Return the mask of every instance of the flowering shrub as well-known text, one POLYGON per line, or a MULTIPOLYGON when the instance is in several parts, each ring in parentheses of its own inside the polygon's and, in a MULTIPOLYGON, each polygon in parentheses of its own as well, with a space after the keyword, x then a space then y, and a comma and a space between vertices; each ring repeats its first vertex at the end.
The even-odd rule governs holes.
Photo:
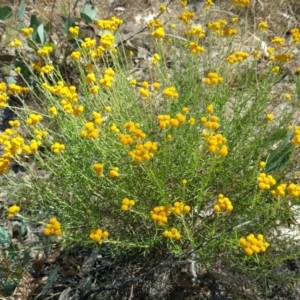
MULTIPOLYGON (((274 100, 270 100, 273 85, 278 81, 286 62, 294 59, 292 52, 300 41, 300 34, 297 28, 291 30, 291 41, 272 36, 265 60, 258 59, 262 50, 256 47, 253 52, 242 46, 244 26, 238 15, 231 19, 213 19, 209 12, 214 1, 206 1, 207 23, 196 25, 195 13, 187 9, 187 1, 181 1, 182 10, 178 15, 178 23, 168 27, 158 18, 148 21, 145 30, 156 46, 146 68, 148 77, 136 79, 130 72, 135 54, 123 45, 117 32, 123 21, 116 17, 95 22, 101 33, 100 38, 79 37, 79 26, 70 26, 66 34, 75 40, 75 48, 67 58, 76 79, 68 81, 52 58, 56 49, 47 43, 35 43, 32 28, 22 28, 23 39, 13 38, 8 46, 22 53, 22 40, 36 44, 36 56, 34 62, 22 55, 23 63, 35 84, 31 86, 0 82, 0 109, 7 107, 10 95, 18 98, 23 105, 23 110, 11 106, 17 117, 9 122, 10 127, 0 134, 1 153, 0 172, 18 200, 17 204, 8 208, 8 217, 14 217, 20 210, 32 212, 35 220, 45 223, 44 216, 56 215, 45 226, 43 233, 55 240, 56 236, 65 243, 76 242, 92 245, 106 243, 112 248, 164 249, 171 252, 197 251, 209 240, 213 240, 211 247, 200 250, 202 263, 209 263, 219 257, 227 259, 235 266, 255 264, 254 254, 259 254, 260 261, 283 260, 277 249, 284 238, 277 239, 272 230, 294 218, 292 208, 300 195, 299 178, 291 171, 297 148, 300 144, 300 125, 287 128, 292 121, 294 109, 276 109, 274 100), (13 162, 24 166, 26 174, 13 183, 8 175, 13 162), (239 240, 238 236, 250 231, 263 232, 271 243, 265 242, 262 234, 251 234, 239 240), (27 94, 39 100, 37 108, 23 99, 27 94), (47 173, 47 180, 41 177, 40 169, 47 173), (241 260, 245 255, 239 246, 239 242, 249 257, 241 260), (206 45, 216 45, 216 54, 206 45), (30 202, 30 208, 21 205, 30 202), (249 229, 241 226, 245 221, 249 229)), ((233 0, 240 13, 249 6, 250 1, 233 0)), ((267 24, 260 21, 258 28, 262 34, 266 34, 267 24)), ((294 105, 299 95, 294 94, 284 103, 294 105)), ((17 73, 27 85, 22 67, 17 73)), ((293 241, 288 240, 286 248, 293 249, 293 241)), ((160 12, 165 14, 167 6, 161 5, 160 12)))

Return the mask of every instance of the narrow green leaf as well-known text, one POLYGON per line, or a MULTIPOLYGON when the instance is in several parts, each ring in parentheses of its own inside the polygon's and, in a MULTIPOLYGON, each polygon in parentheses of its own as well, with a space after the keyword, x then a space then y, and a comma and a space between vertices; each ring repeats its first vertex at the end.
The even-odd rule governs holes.
POLYGON ((48 34, 49 32, 53 27, 51 22, 49 22, 44 26, 44 29, 48 34))
MULTIPOLYGON (((34 37, 34 33, 32 36, 32 39, 34 40, 28 39, 26 41, 28 46, 33 49, 36 50, 38 50, 38 47, 34 41, 36 41, 36 37, 35 39, 34 37)), ((36 31, 35 30, 36 36, 35 34, 35 38, 37 35, 36 31)))
POLYGON ((25 237, 26 236, 28 232, 27 225, 26 221, 23 219, 22 218, 22 222, 20 228, 20 235, 21 237, 25 237))
POLYGON ((25 0, 21 0, 21 2, 19 8, 17 12, 17 18, 19 19, 23 18, 24 14, 25 14, 26 4, 25 0))
POLYGON ((289 160, 291 156, 293 148, 293 146, 291 142, 291 139, 293 134, 293 130, 288 130, 285 139, 280 142, 277 148, 271 151, 269 156, 267 160, 266 169, 265 167, 265 172, 268 173, 275 171, 285 166, 289 160))
POLYGON ((300 76, 298 76, 296 84, 296 93, 299 98, 300 98, 300 76))
POLYGON ((44 295, 45 295, 52 286, 55 280, 59 270, 59 265, 57 265, 52 271, 47 280, 46 285, 43 289, 39 295, 39 296, 44 295))
POLYGON ((9 234, 4 228, 0 227, 0 242, 3 246, 4 245, 10 244, 10 238, 9 234))
POLYGON ((27 250, 24 254, 22 261, 22 270, 28 266, 31 260, 30 254, 27 250))
POLYGON ((31 27, 36 30, 41 23, 37 17, 36 15, 31 15, 30 23, 30 27, 31 27))
POLYGON ((12 11, 11 7, 5 6, 6 7, 1 7, 0 10, 0 20, 4 20, 9 19, 12 15, 12 11))
POLYGON ((19 281, 18 279, 10 279, 6 281, 3 287, 4 293, 7 296, 11 296, 13 294, 14 290, 17 285, 19 281))
MULTIPOLYGON (((30 74, 31 73, 28 67, 28 65, 21 61, 16 61, 15 64, 15 66, 13 67, 17 68, 17 67, 21 68, 21 72, 20 73, 24 76, 22 77, 27 78, 30 74)), ((22 224, 23 226, 23 222, 22 220, 22 224)))

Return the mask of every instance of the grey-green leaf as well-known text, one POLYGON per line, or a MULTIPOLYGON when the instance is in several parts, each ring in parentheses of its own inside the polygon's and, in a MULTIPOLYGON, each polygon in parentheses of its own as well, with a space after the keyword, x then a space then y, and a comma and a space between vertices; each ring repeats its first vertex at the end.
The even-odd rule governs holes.
POLYGON ((81 13, 81 17, 85 22, 90 23, 94 20, 96 19, 97 11, 95 7, 90 4, 86 4, 83 9, 81 13))
POLYGON ((4 245, 10 244, 10 238, 9 234, 4 228, 0 227, 0 242, 3 246, 4 245))
POLYGON ((60 295, 58 300, 68 300, 69 298, 69 291, 72 289, 69 287, 65 289, 60 295))
POLYGON ((38 36, 40 40, 40 43, 44 44, 45 42, 45 34, 44 25, 42 24, 40 24, 37 29, 38 36))
POLYGON ((19 19, 23 18, 24 14, 25 14, 26 4, 25 0, 21 0, 21 2, 19 8, 17 12, 17 18, 19 19))

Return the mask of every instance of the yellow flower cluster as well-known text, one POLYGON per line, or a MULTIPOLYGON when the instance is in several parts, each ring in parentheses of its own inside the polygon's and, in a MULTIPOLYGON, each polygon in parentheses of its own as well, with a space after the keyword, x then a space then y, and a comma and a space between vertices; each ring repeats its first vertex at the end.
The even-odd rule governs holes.
POLYGON ((245 60, 249 57, 249 53, 241 51, 236 51, 235 53, 228 56, 226 60, 231 64, 238 63, 236 62, 241 62, 245 60))
POLYGON ((274 56, 275 61, 276 60, 282 62, 286 62, 290 61, 293 57, 293 54, 289 53, 281 53, 274 56))
POLYGON ((189 25, 191 20, 195 17, 195 13, 190 11, 185 11, 181 13, 179 17, 179 20, 183 21, 187 26, 189 25))
MULTIPOLYGON (((43 83, 42 86, 45 90, 49 91, 50 93, 58 96, 62 98, 61 103, 61 104, 63 108, 66 113, 71 114, 77 115, 83 112, 84 108, 82 105, 78 106, 77 104, 79 100, 79 97, 77 93, 76 88, 75 86, 69 86, 65 85, 62 81, 58 81, 56 86, 52 86, 46 83, 43 83)), ((49 113, 53 115, 55 115, 55 109, 51 109, 49 113)))
MULTIPOLYGON (((228 148, 225 144, 227 140, 222 134, 218 133, 219 134, 213 134, 215 133, 205 131, 201 135, 206 139, 208 146, 208 151, 211 153, 215 153, 219 155, 224 157, 227 156, 228 152, 228 148)), ((211 115, 213 116, 205 117, 201 117, 200 121, 201 121, 204 126, 208 129, 213 131, 218 129, 220 126, 219 121, 218 123, 219 119, 216 115, 211 115)), ((214 109, 214 107, 211 103, 206 109, 207 113, 211 114, 214 109)))
POLYGON ((178 127, 182 125, 185 121, 186 120, 186 116, 180 113, 179 113, 173 118, 172 119, 170 115, 159 115, 157 118, 159 123, 159 127, 162 128, 162 129, 168 127, 166 126, 178 127))
POLYGON ((20 211, 20 207, 16 205, 14 205, 8 208, 8 217, 11 218, 15 216, 20 211))
POLYGON ((2 82, 0 82, 0 109, 2 109, 6 107, 7 103, 7 102, 9 99, 9 98, 6 92, 7 87, 6 83, 2 82))
POLYGON ((20 126, 20 122, 17 120, 10 120, 9 123, 10 126, 16 128, 20 126))
POLYGON ((113 83, 114 77, 115 72, 110 68, 109 68, 104 71, 104 77, 99 80, 100 84, 106 87, 111 88, 113 83))
POLYGON ((27 87, 23 87, 13 83, 9 85, 8 94, 19 94, 29 92, 29 88, 27 87))
POLYGON ((158 19, 154 19, 149 21, 146 23, 146 26, 150 29, 157 29, 163 27, 163 23, 158 19))
POLYGON ((209 11, 211 7, 211 6, 215 5, 214 4, 212 0, 206 0, 205 3, 205 7, 206 11, 209 11))
POLYGON ((120 130, 117 126, 117 124, 113 123, 110 127, 110 131, 111 131, 115 133, 119 133, 120 131, 120 130))
POLYGON ((296 146, 300 145, 300 126, 295 126, 294 130, 294 134, 292 140, 291 139, 292 144, 296 145, 296 146))
POLYGON ((143 161, 147 161, 151 160, 154 156, 154 153, 158 150, 158 146, 157 142, 154 142, 148 141, 142 144, 137 144, 135 148, 131 151, 128 153, 131 158, 138 163, 142 162, 143 161))
POLYGON ((96 174, 98 177, 102 175, 103 174, 104 166, 104 165, 99 163, 95 163, 94 165, 93 163, 93 167, 96 173, 96 174))
POLYGON ((82 130, 80 134, 82 136, 80 137, 95 139, 99 136, 100 130, 97 128, 96 128, 94 123, 93 122, 89 122, 84 125, 84 130, 82 130))
POLYGON ((229 198, 224 196, 223 194, 219 194, 218 197, 217 203, 218 204, 214 205, 214 211, 216 212, 225 211, 232 212, 234 208, 229 198))
POLYGON ((160 55, 156 53, 154 53, 152 59, 152 65, 155 66, 156 66, 161 59, 160 55))
POLYGON ((47 131, 34 130, 35 138, 28 143, 30 144, 26 144, 24 139, 21 134, 17 129, 21 123, 17 120, 12 120, 8 123, 14 128, 9 128, 4 131, 0 136, 0 144, 2 144, 2 154, 0 158, 0 174, 4 173, 4 172, 8 171, 11 159, 13 159, 14 156, 23 154, 33 154, 37 151, 39 146, 41 145, 41 141, 42 137, 47 135, 47 131))
POLYGON ((285 43, 285 39, 281 37, 275 36, 277 37, 274 37, 271 41, 271 43, 279 45, 284 45, 285 43))
POLYGON ((297 185, 293 183, 291 183, 287 188, 288 195, 292 197, 299 197, 300 195, 300 185, 297 185))
POLYGON ((124 127, 131 135, 133 140, 138 140, 145 139, 147 135, 143 132, 141 128, 140 123, 135 123, 131 121, 130 121, 126 123, 125 123, 124 127))
POLYGON ((167 7, 164 5, 160 5, 159 10, 162 12, 166 11, 167 7))
POLYGON ((86 83, 92 83, 96 82, 96 77, 94 73, 88 73, 86 76, 86 83))
POLYGON ((292 41, 293 44, 298 44, 300 41, 300 30, 298 28, 295 28, 291 29, 292 41))
POLYGON ((12 48, 17 48, 22 46, 22 43, 19 39, 15 38, 14 39, 14 40, 10 42, 9 46, 12 48))
POLYGON ((47 74, 53 71, 54 70, 54 66, 52 65, 46 65, 40 68, 40 75, 43 76, 45 74, 47 74))
POLYGON ((81 43, 81 47, 84 49, 90 49, 95 47, 96 45, 96 39, 92 39, 88 37, 83 40, 85 41, 81 43))
POLYGON ((262 30, 266 30, 268 27, 268 26, 267 22, 262 21, 262 23, 261 21, 258 25, 258 28, 262 30))
POLYGON ((106 231, 104 231, 100 229, 95 229, 91 231, 89 236, 91 240, 92 240, 100 244, 101 244, 103 239, 107 239, 109 235, 110 234, 106 231))
POLYGON ((272 68, 272 72, 274 73, 278 73, 280 71, 280 67, 278 66, 276 66, 272 68))
POLYGON ((287 187, 287 184, 280 184, 280 185, 276 187, 276 189, 271 191, 272 196, 276 197, 277 196, 285 196, 285 191, 287 187))
POLYGON ((179 95, 175 87, 173 86, 167 88, 163 91, 163 95, 168 98, 176 99, 180 96, 179 95))
POLYGON ((42 49, 37 50, 37 54, 40 56, 48 56, 53 50, 54 49, 50 46, 43 46, 42 49))
POLYGON ((154 31, 151 33, 152 37, 156 38, 157 39, 163 39, 165 35, 165 32, 163 27, 160 27, 158 28, 154 31))
POLYGON ((184 202, 180 201, 181 202, 176 201, 173 205, 172 210, 173 213, 177 215, 183 215, 189 213, 191 208, 190 207, 190 206, 184 204, 184 202))
POLYGON ((226 26, 223 30, 222 32, 221 30, 221 35, 222 35, 226 37, 235 36, 237 33, 237 29, 229 27, 230 26, 226 26))
POLYGON ((23 36, 27 38, 28 37, 33 33, 33 28, 29 27, 30 28, 22 28, 21 30, 23 34, 23 36))
POLYGON ((43 137, 48 135, 48 132, 44 130, 45 131, 41 131, 37 129, 34 130, 35 137, 36 139, 31 140, 29 145, 24 144, 23 147, 23 151, 30 155, 36 153, 38 149, 41 145, 42 144, 41 141, 43 137))
POLYGON ((110 179, 118 177, 120 176, 119 172, 119 168, 118 167, 114 167, 114 168, 110 170, 109 175, 108 174, 109 178, 112 178, 110 179))
POLYGON ((250 234, 245 238, 240 238, 239 243, 240 241, 240 244, 243 248, 246 254, 250 256, 251 255, 254 253, 265 252, 268 247, 269 247, 269 243, 268 243, 264 241, 264 237, 262 234, 258 234, 256 238, 254 234, 250 234))
POLYGON ((166 223, 168 222, 168 216, 171 214, 170 207, 166 205, 164 206, 160 206, 154 207, 154 209, 150 212, 151 218, 154 222, 156 222, 158 226, 162 226, 166 223))
POLYGON ((250 2, 250 0, 232 0, 233 4, 240 6, 249 6, 250 2))
POLYGON ((43 231, 43 234, 47 236, 52 235, 60 236, 62 233, 61 229, 61 225, 55 217, 54 217, 50 219, 48 225, 47 223, 43 231))
POLYGON ((209 86, 211 85, 215 85, 219 84, 223 82, 223 78, 218 75, 218 73, 214 72, 210 72, 208 73, 206 78, 204 78, 204 83, 209 86))
POLYGON ((127 199, 129 198, 124 198, 122 201, 121 210, 126 211, 130 209, 131 207, 135 205, 135 201, 133 200, 127 199))
POLYGON ((270 122, 274 119, 274 115, 270 113, 266 115, 266 118, 267 122, 270 122))
MULTIPOLYGON (((120 142, 123 146, 131 145, 134 141, 130 134, 119 134, 119 138, 120 142)), ((114 131, 116 129, 114 128, 110 130, 114 131)))
POLYGON ((39 123, 42 119, 42 116, 38 114, 30 114, 26 121, 27 124, 30 125, 35 125, 39 123))
POLYGON ((190 42, 189 44, 190 50, 190 52, 194 54, 201 53, 205 50, 205 48, 201 46, 194 42, 190 42))
POLYGON ((216 130, 220 127, 220 125, 218 121, 219 121, 219 118, 215 115, 213 115, 207 118, 208 117, 201 117, 200 122, 201 120, 201 122, 207 129, 216 130))
POLYGON ((186 7, 188 2, 187 0, 182 0, 181 2, 181 6, 184 7, 186 7))
POLYGON ((260 190, 267 190, 271 188, 271 186, 275 185, 276 184, 276 180, 274 179, 272 175, 267 175, 264 173, 260 173, 257 179, 258 181, 258 186, 260 190))
POLYGON ((41 140, 43 137, 48 135, 48 132, 46 130, 40 131, 42 130, 35 129, 34 132, 35 136, 37 140, 41 140))
POLYGON ((206 132, 205 132, 201 135, 206 139, 208 146, 208 151, 211 153, 216 153, 216 154, 224 157, 228 155, 228 148, 225 144, 227 140, 223 135, 219 133, 217 134, 206 132))
POLYGON ((110 18, 112 19, 100 20, 99 20, 96 22, 99 29, 104 30, 116 31, 123 23, 123 20, 122 20, 114 16, 110 18))
POLYGON ((163 236, 167 238, 179 240, 181 237, 181 235, 178 230, 174 227, 172 227, 171 230, 166 230, 163 232, 163 236))
POLYGON ((114 45, 114 35, 110 33, 105 33, 101 36, 100 41, 100 45, 105 49, 109 49, 113 47, 114 45))
POLYGON ((79 33, 79 26, 73 26, 75 27, 70 27, 69 29, 69 33, 75 37, 77 37, 79 33))
POLYGON ((65 145, 57 142, 55 142, 51 147, 52 151, 56 154, 57 154, 64 150, 65 149, 65 145))
POLYGON ((202 27, 200 26, 192 26, 191 29, 185 31, 185 35, 188 36, 193 36, 200 39, 200 38, 204 38, 205 37, 205 33, 202 27))
POLYGON ((79 60, 81 56, 81 52, 79 51, 73 51, 70 56, 74 61, 78 61, 79 60))
POLYGON ((214 31, 218 35, 222 36, 224 31, 225 26, 227 25, 227 21, 223 19, 220 19, 214 22, 210 22, 208 25, 208 28, 214 31))

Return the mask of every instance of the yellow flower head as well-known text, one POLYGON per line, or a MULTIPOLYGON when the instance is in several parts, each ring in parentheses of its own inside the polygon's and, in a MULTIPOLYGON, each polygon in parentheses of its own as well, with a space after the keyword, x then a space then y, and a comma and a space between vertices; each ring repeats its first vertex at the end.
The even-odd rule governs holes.
POLYGON ((8 216, 9 218, 13 217, 20 211, 20 207, 16 205, 14 205, 8 208, 8 216))

